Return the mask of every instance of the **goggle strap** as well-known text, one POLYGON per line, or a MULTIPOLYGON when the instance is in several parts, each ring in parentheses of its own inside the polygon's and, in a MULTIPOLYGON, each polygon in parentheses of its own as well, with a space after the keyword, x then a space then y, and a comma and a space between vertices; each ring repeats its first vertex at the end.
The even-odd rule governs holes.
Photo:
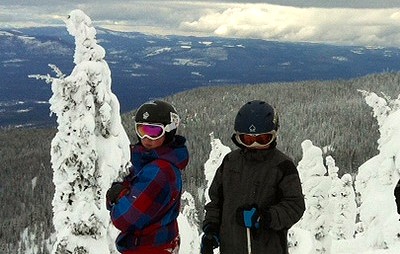
POLYGON ((179 126, 180 119, 178 114, 171 112, 170 115, 171 123, 166 125, 165 124, 165 128, 164 126, 166 132, 169 132, 175 129, 179 126))
POLYGON ((169 132, 177 128, 175 124, 176 123, 171 123, 166 125, 165 126, 165 132, 169 132))

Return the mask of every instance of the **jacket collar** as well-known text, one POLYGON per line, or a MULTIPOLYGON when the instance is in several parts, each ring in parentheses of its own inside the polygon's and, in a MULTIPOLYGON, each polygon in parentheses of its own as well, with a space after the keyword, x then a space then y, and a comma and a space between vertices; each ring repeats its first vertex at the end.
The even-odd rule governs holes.
POLYGON ((186 140, 183 136, 176 135, 173 140, 173 141, 168 144, 162 146, 151 150, 146 150, 140 142, 132 146, 131 147, 131 160, 134 165, 136 172, 140 170, 145 165, 157 159, 167 161, 175 166, 181 170, 182 170, 187 166, 189 157, 188 150, 185 144, 186 140))
POLYGON ((241 152, 246 160, 262 161, 272 157, 275 153, 276 147, 276 142, 275 145, 267 149, 260 150, 244 148, 245 149, 241 149, 241 152))

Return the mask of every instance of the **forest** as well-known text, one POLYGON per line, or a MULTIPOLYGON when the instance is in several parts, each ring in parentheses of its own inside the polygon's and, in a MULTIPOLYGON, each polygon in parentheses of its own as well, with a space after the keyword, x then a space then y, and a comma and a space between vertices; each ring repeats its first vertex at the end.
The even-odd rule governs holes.
MULTIPOLYGON (((233 121, 238 110, 245 102, 255 99, 264 100, 276 107, 280 118, 280 127, 278 135, 278 148, 287 153, 298 163, 302 157, 300 143, 306 139, 310 140, 317 146, 324 148, 325 155, 331 155, 340 169, 339 174, 349 173, 355 176, 360 165, 367 160, 377 154, 378 128, 370 107, 366 104, 360 90, 366 90, 389 97, 397 97, 400 93, 400 73, 388 72, 349 80, 321 81, 307 81, 288 83, 276 83, 204 87, 182 92, 162 99, 170 102, 175 105, 182 120, 178 133, 186 137, 190 153, 190 162, 184 174, 184 188, 195 196, 198 211, 202 211, 203 200, 199 188, 205 185, 203 165, 209 157, 211 132, 226 145, 235 150, 234 144, 230 140, 233 130, 233 121)), ((0 188, 0 204, 4 207, 0 211, 0 253, 15 253, 23 231, 27 228, 32 231, 40 232, 33 241, 45 245, 44 239, 48 239, 52 232, 52 208, 51 203, 54 191, 50 161, 50 143, 56 132, 56 128, 38 129, 18 129, 8 128, 0 130, 0 165, 1 169, 0 188)), ((123 125, 132 142, 136 142, 133 126, 134 111, 122 115, 123 125)), ((47 252, 43 247, 43 254, 47 252)))

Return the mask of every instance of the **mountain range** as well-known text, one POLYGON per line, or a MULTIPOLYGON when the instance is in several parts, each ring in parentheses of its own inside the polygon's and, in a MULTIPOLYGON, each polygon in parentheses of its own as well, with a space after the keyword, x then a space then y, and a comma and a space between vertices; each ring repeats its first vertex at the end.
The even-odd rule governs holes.
MULTIPOLYGON (((118 32, 96 27, 98 43, 106 50, 106 60, 111 70, 113 83, 112 88, 120 101, 122 113, 128 112, 151 98, 161 98, 182 91, 203 86, 301 81, 308 80, 326 80, 349 79, 380 72, 400 70, 400 49, 396 48, 357 46, 345 46, 311 43, 300 43, 269 41, 254 39, 222 38, 218 37, 168 36, 152 35, 134 32, 118 32)), ((49 117, 49 106, 48 101, 51 96, 51 86, 28 76, 34 74, 49 74, 55 77, 48 65, 53 64, 60 68, 63 73, 67 75, 73 70, 74 39, 67 31, 65 27, 36 27, 20 29, 0 29, 0 127, 32 126, 33 127, 54 126, 55 116, 49 117)))

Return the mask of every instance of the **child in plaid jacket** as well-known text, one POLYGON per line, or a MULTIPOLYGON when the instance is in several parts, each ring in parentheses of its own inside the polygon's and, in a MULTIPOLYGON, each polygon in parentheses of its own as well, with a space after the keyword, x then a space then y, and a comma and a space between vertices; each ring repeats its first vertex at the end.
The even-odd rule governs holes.
POLYGON ((184 137, 175 134, 179 121, 175 109, 168 103, 161 101, 154 101, 142 105, 139 109, 135 118, 135 127, 139 142, 131 147, 131 159, 132 165, 129 176, 125 177, 123 182, 114 183, 107 193, 107 206, 110 212, 112 222, 121 232, 116 240, 117 250, 124 254, 157 254, 178 253, 179 245, 179 231, 177 221, 177 217, 179 213, 182 188, 182 179, 181 172, 187 165, 189 156, 184 137))

